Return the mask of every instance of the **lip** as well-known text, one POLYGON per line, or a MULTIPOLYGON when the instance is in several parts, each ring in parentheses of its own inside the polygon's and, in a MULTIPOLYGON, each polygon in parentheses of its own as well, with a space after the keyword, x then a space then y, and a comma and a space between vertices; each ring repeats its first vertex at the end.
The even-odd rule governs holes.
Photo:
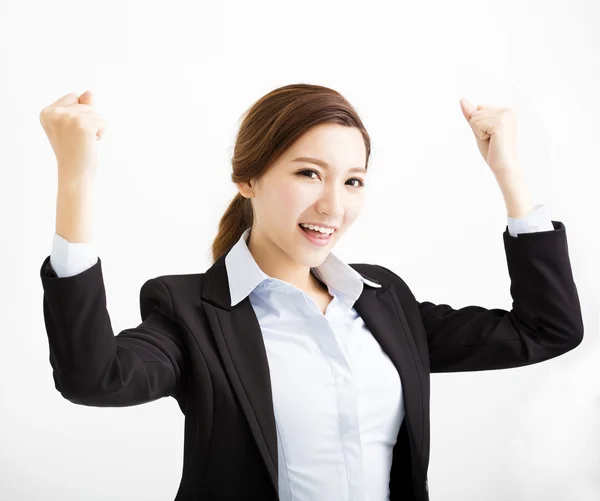
POLYGON ((328 245, 331 241, 335 232, 335 231, 331 234, 326 237, 321 237, 316 235, 313 230, 303 229, 299 224, 298 226, 299 230, 304 236, 308 241, 315 245, 320 246, 324 246, 328 245))
POLYGON ((340 228, 338 227, 320 223, 308 222, 298 223, 300 224, 307 224, 315 226, 319 226, 325 228, 337 230, 340 228))

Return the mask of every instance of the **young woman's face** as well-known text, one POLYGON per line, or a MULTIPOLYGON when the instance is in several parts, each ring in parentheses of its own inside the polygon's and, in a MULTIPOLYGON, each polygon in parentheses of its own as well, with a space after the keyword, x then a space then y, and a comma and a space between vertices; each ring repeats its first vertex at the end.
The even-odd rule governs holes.
POLYGON ((273 244, 276 251, 281 251, 294 261, 309 267, 316 267, 322 262, 338 240, 358 216, 363 206, 364 194, 366 151, 363 137, 358 129, 337 124, 319 124, 308 131, 285 152, 250 189, 239 187, 243 194, 253 193, 252 201, 254 213, 254 219, 251 239, 258 239, 269 247, 273 244), (307 233, 300 227, 300 223, 323 224, 337 229, 322 246, 313 242, 307 233), (295 160, 303 157, 311 157, 326 163, 328 167, 309 160, 295 160))

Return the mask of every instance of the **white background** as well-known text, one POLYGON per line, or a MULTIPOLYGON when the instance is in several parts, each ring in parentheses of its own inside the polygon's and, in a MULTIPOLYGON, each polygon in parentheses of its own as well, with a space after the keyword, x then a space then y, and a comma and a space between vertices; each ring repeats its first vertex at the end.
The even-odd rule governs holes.
POLYGON ((545 204, 552 219, 565 223, 573 271, 583 310, 586 338, 576 350, 536 366, 500 371, 432 375, 430 493, 432 501, 591 501, 600 499, 600 378, 598 284, 600 275, 598 123, 600 75, 600 9, 594 0, 374 2, 303 2, 5 1, 0 2, 0 112, 1 316, 0 387, 1 391, 0 498, 4 500, 164 501, 174 498, 182 472, 183 416, 173 398, 129 408, 92 408, 69 403, 54 388, 42 308, 41 263, 49 255, 54 231, 57 180, 54 154, 39 122, 40 110, 68 92, 94 91, 96 109, 109 123, 101 143, 95 195, 94 238, 101 259, 114 333, 139 324, 139 288, 149 278, 164 274, 203 273, 210 265, 210 248, 220 217, 235 193, 229 162, 240 117, 254 101, 277 86, 301 82, 330 86, 340 92, 359 110, 374 144, 363 213, 334 250, 348 262, 378 263, 391 268, 407 282, 419 300, 511 309, 509 282, 502 238, 507 216, 500 191, 461 112, 459 100, 515 108, 518 118, 519 153, 535 202, 545 204))

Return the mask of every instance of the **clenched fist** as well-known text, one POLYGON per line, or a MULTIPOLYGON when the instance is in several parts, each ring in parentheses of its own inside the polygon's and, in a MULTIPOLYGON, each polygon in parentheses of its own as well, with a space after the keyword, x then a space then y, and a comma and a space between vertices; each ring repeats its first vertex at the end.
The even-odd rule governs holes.
POLYGON ((58 164, 59 178, 78 180, 82 178, 95 176, 97 166, 97 143, 103 136, 106 126, 104 119, 94 111, 92 93, 88 90, 78 97, 76 93, 69 93, 41 111, 40 116, 40 121, 54 151, 58 164))

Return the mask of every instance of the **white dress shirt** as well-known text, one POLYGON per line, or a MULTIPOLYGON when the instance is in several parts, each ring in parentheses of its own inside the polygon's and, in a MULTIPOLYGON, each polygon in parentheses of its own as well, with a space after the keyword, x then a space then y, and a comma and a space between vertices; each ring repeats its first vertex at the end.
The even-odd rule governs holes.
MULTIPOLYGON (((365 286, 381 287, 363 277, 331 252, 320 266, 311 269, 312 273, 325 284, 333 298, 323 315, 310 296, 289 283, 267 276, 257 265, 247 247, 249 227, 225 258, 232 306, 248 296, 261 327, 269 365, 277 434, 279 491, 281 501, 383 501, 389 499, 389 478, 393 449, 404 415, 402 384, 398 373, 353 307, 365 286)), ((72 276, 93 266, 98 260, 92 244, 70 243, 55 233, 50 262, 58 277, 72 276)), ((508 229, 511 236, 518 238, 518 233, 554 230, 542 204, 522 218, 508 218, 508 229)))

